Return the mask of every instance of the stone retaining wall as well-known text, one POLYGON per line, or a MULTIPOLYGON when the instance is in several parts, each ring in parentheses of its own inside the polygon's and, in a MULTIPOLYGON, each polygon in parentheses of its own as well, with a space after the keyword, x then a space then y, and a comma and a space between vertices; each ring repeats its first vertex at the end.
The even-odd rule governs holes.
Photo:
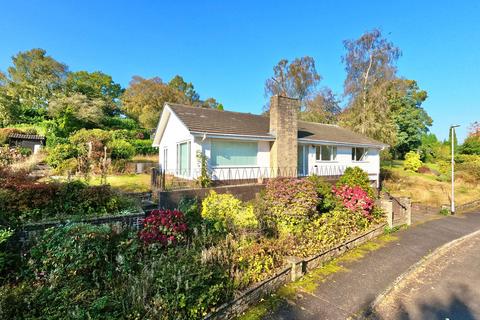
POLYGON ((333 248, 306 259, 292 258, 289 265, 278 272, 272 277, 257 284, 251 288, 238 295, 234 300, 221 306, 213 313, 204 318, 207 320, 232 319, 239 316, 244 312, 252 305, 259 302, 263 298, 276 291, 282 286, 297 279, 302 277, 306 273, 314 269, 319 267, 326 262, 341 255, 347 251, 356 247, 384 233, 385 224, 382 224, 363 234, 355 237, 333 248))

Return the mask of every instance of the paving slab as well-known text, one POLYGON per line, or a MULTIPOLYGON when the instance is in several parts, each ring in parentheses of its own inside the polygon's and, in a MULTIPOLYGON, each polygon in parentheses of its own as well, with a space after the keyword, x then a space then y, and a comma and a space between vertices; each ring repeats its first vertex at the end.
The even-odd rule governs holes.
POLYGON ((326 277, 323 282, 319 283, 314 293, 302 292, 293 300, 283 303, 280 307, 266 315, 263 319, 333 319, 364 318, 372 302, 382 293, 401 275, 423 258, 442 245, 480 229, 480 212, 478 212, 427 221, 396 233, 397 239, 378 249, 367 253, 361 260, 342 262, 343 271, 334 273, 326 277))

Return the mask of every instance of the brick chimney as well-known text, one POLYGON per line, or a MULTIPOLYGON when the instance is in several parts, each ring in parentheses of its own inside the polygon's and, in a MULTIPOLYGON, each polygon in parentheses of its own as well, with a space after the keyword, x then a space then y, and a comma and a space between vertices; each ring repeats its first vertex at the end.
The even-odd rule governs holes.
POLYGON ((273 170, 273 176, 282 176, 297 177, 298 146, 297 139, 298 132, 297 115, 299 105, 299 100, 282 96, 276 95, 271 97, 270 104, 270 133, 277 138, 273 143, 270 152, 270 165, 273 170))

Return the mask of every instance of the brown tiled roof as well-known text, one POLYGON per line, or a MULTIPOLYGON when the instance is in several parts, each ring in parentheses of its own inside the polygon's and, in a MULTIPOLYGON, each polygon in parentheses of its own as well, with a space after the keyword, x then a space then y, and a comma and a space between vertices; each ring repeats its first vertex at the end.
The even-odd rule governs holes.
POLYGON ((45 140, 45 137, 40 135, 21 134, 18 133, 13 133, 8 136, 10 138, 28 140, 45 140))
MULTIPOLYGON (((195 132, 211 134, 231 134, 270 138, 274 138, 269 132, 269 117, 247 113, 232 112, 206 108, 201 108, 178 104, 168 103, 168 105, 178 117, 187 127, 190 131, 195 132)), ((298 121, 298 139, 326 142, 334 142, 348 144, 359 144, 379 146, 387 146, 384 144, 339 126, 303 121, 298 121)))

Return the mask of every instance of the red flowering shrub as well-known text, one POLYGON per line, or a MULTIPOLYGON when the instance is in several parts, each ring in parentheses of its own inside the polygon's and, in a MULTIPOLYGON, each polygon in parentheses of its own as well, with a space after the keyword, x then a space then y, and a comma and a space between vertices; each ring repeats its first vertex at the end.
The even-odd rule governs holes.
POLYGON ((144 221, 144 227, 139 234, 140 239, 146 244, 159 243, 163 246, 167 246, 176 244, 185 240, 186 236, 187 226, 185 217, 183 213, 177 210, 153 210, 149 216, 144 221))
POLYGON ((337 187, 333 186, 332 191, 342 203, 346 208, 353 212, 360 212, 363 216, 369 220, 373 219, 372 212, 374 205, 374 201, 368 194, 365 190, 358 186, 351 187, 347 185, 337 187))

